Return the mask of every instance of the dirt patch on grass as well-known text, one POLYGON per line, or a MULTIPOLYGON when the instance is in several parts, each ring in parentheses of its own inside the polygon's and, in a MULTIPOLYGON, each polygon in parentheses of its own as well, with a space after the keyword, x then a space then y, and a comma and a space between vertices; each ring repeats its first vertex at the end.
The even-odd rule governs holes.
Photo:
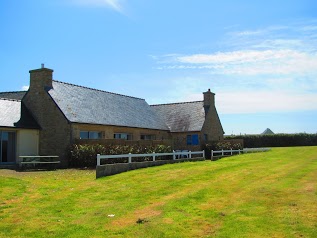
POLYGON ((152 218, 161 215, 162 211, 157 209, 158 206, 163 205, 162 201, 157 203, 153 204, 140 210, 134 211, 134 213, 130 215, 128 213, 128 215, 115 220, 111 223, 113 226, 123 228, 137 223, 138 220, 143 219, 147 220, 148 221, 152 218))

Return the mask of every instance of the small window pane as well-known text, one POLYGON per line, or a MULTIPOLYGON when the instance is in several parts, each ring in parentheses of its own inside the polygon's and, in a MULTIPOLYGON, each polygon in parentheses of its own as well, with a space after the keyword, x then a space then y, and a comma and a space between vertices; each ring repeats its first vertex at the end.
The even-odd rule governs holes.
POLYGON ((80 134, 80 139, 88 139, 89 138, 89 134, 88 131, 81 131, 80 134))
POLYGON ((140 139, 141 137, 141 140, 155 140, 156 139, 156 135, 141 135, 140 139))
POLYGON ((89 132, 89 139, 101 139, 101 132, 89 132))
POLYGON ((115 139, 131 140, 132 140, 132 136, 133 138, 132 134, 122 133, 115 133, 114 136, 115 139))
POLYGON ((192 145, 199 145, 199 138, 197 134, 193 134, 195 135, 192 135, 192 145))

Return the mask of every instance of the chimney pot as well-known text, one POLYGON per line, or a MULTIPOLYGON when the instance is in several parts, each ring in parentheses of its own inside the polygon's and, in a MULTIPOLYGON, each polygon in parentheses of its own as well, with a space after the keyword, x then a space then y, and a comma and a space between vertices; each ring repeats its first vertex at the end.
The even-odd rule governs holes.
POLYGON ((41 68, 44 68, 44 63, 42 63, 41 66, 41 68))

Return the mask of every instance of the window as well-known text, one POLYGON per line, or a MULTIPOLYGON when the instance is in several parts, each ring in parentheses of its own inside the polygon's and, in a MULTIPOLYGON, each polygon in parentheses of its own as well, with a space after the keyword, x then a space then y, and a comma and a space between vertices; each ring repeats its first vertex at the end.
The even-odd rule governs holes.
POLYGON ((124 133, 115 133, 114 135, 114 139, 130 140, 132 140, 133 137, 132 134, 124 133))
POLYGON ((143 140, 156 140, 156 135, 146 135, 144 134, 140 136, 140 139, 143 140))
POLYGON ((80 139, 101 139, 102 137, 102 132, 92 131, 80 131, 80 139))
POLYGON ((198 134, 195 134, 191 135, 187 135, 187 145, 199 145, 199 141, 198 134))

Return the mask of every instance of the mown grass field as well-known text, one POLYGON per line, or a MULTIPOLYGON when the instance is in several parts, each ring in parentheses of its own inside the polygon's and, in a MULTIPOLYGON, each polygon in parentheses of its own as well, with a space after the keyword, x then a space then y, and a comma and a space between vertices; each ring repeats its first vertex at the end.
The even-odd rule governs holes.
POLYGON ((0 170, 0 237, 145 237, 317 237, 317 147, 294 147, 290 148, 276 148, 269 152, 228 157, 214 162, 191 162, 161 166, 132 171, 96 180, 94 170, 66 170, 31 172, 17 172, 9 170, 0 170))

